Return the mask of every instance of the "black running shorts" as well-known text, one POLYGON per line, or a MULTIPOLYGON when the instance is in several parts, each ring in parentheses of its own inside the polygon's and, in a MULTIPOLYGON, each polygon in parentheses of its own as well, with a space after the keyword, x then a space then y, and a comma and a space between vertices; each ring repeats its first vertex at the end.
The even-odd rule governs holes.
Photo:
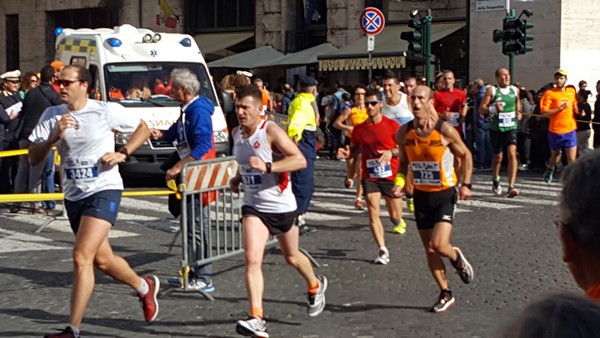
POLYGON ((378 192, 388 197, 393 198, 397 198, 393 194, 392 190, 394 186, 394 182, 386 180, 377 180, 375 181, 367 179, 362 179, 361 182, 363 187, 365 198, 367 194, 372 193, 376 193, 378 192))
POLYGON ((296 215, 296 211, 284 213, 268 213, 260 212, 254 208, 250 206, 244 205, 242 208, 242 218, 248 216, 255 216, 259 218, 267 227, 271 235, 275 236, 280 235, 286 233, 291 229, 294 224, 296 215))
POLYGON ((517 145, 517 130, 515 129, 504 132, 497 131, 489 129, 490 142, 493 154, 497 154, 503 152, 504 148, 506 148, 511 145, 517 145))
POLYGON ((453 224, 455 209, 457 198, 457 189, 454 187, 438 192, 426 192, 415 189, 414 192, 414 202, 416 223, 418 229, 432 229, 436 223, 443 222, 453 224))

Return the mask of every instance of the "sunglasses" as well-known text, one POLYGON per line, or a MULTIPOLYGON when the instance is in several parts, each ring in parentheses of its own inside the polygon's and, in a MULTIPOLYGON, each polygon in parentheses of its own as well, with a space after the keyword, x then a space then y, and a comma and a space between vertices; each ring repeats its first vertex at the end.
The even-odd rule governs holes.
POLYGON ((367 106, 375 106, 381 102, 380 100, 376 100, 374 101, 366 101, 365 104, 367 106))
POLYGON ((19 84, 21 82, 18 80, 6 80, 7 82, 15 84, 19 84))
POLYGON ((81 80, 57 80, 56 83, 58 86, 69 87, 72 83, 77 82, 81 82, 81 80))

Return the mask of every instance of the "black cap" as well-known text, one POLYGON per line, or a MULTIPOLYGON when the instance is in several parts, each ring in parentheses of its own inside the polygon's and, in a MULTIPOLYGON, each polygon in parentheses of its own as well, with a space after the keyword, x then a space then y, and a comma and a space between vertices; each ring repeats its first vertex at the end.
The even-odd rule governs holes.
POLYGON ((304 77, 303 77, 300 82, 300 86, 302 87, 317 86, 318 84, 316 80, 312 77, 308 76, 304 77))

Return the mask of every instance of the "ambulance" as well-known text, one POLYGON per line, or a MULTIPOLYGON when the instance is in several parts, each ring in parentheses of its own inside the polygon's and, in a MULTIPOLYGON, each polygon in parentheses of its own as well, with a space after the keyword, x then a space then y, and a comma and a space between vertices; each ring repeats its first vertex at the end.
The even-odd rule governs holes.
MULTIPOLYGON (((124 106, 128 113, 138 115, 152 128, 167 130, 180 116, 180 102, 171 99, 170 73, 175 68, 187 68, 196 73, 200 82, 200 94, 213 102, 215 108, 212 118, 214 138, 218 154, 225 155, 229 154, 229 136, 223 110, 219 103, 206 63, 193 38, 187 34, 169 33, 157 33, 147 29, 141 29, 126 24, 112 28, 83 29, 56 29, 56 59, 68 64, 84 66, 90 70, 92 77, 89 94, 90 98, 118 103, 124 106)), ((152 174, 160 172, 159 165, 175 151, 173 144, 163 141, 149 140, 141 147, 120 167, 122 174, 152 174)), ((115 141, 117 150, 128 141, 130 133, 115 133, 115 141)))

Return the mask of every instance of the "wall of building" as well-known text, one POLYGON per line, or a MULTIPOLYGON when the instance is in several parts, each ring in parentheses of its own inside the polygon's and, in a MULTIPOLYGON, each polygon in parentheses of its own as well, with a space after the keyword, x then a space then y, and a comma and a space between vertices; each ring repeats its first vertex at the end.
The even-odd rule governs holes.
POLYGON ((600 59, 600 47, 598 41, 600 41, 600 24, 598 20, 597 11, 591 10, 598 7, 598 0, 579 0, 577 1, 563 1, 561 9, 562 17, 560 51, 560 67, 568 71, 568 83, 572 84, 576 86, 580 80, 584 80, 588 82, 588 90, 591 90, 596 95, 595 84, 600 78, 600 64, 596 61, 600 59))
MULTIPOLYGON (((553 80, 553 71, 561 65, 561 41, 565 40, 562 35, 569 27, 564 25, 569 21, 562 12, 561 2, 570 2, 559 0, 549 0, 530 2, 521 2, 512 0, 511 6, 516 9, 517 16, 525 8, 531 9, 534 13, 530 20, 535 25, 531 31, 535 38, 531 43, 533 51, 524 55, 519 55, 515 57, 513 80, 521 83, 527 88, 537 89, 553 80)), ((478 12, 475 7, 476 0, 471 0, 470 12, 469 53, 469 62, 470 78, 480 77, 489 82, 495 83, 494 72, 498 67, 508 67, 508 56, 503 55, 501 43, 494 43, 492 39, 493 29, 502 29, 502 22, 506 14, 505 10, 478 12)), ((585 0, 590 3, 594 0, 585 0)), ((580 1, 576 1, 579 7, 580 1)))
POLYGON ((365 36, 359 26, 360 15, 364 9, 364 2, 341 0, 331 0, 327 2, 328 8, 327 26, 328 30, 327 35, 327 41, 337 47, 340 48, 365 36))
POLYGON ((467 9, 467 4, 465 0, 414 0, 410 1, 388 0, 387 5, 387 10, 388 12, 386 20, 391 21, 406 21, 410 18, 409 13, 413 10, 418 9, 424 15, 426 14, 428 9, 431 9, 434 21, 464 18, 466 17, 467 9))
MULTIPOLYGON (((53 29, 48 21, 48 12, 103 7, 115 2, 108 0, 22 0, 20 1, 0 1, 0 72, 5 72, 6 62, 6 40, 5 21, 6 15, 19 14, 19 38, 20 68, 22 72, 38 70, 49 61, 46 55, 47 47, 52 48, 54 46, 46 46, 48 33, 48 29, 53 29)), ((163 23, 157 25, 156 17, 161 14, 157 1, 123 0, 117 3, 122 6, 119 12, 119 23, 145 27, 158 32, 183 32, 183 0, 169 0, 168 2, 174 14, 179 15, 180 21, 175 28, 168 28, 163 23)))

